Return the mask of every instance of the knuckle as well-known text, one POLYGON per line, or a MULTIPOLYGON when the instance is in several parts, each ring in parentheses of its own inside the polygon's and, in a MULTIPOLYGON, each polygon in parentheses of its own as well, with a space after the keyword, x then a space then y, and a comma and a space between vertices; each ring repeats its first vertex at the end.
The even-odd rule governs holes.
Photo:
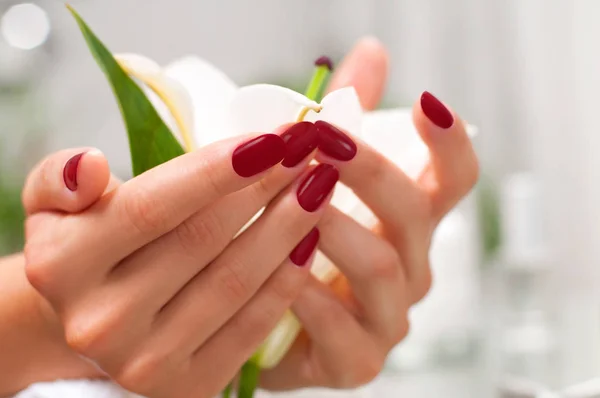
POLYGON ((168 218, 168 213, 165 207, 156 200, 152 198, 148 192, 140 189, 131 199, 125 200, 122 209, 124 216, 137 231, 143 234, 147 234, 157 230, 163 228, 167 222, 168 218))
POLYGON ((351 387, 358 387, 369 383, 375 379, 381 372, 383 368, 385 360, 384 356, 377 353, 372 353, 361 356, 360 361, 357 361, 358 367, 355 376, 354 385, 351 387))
POLYGON ((58 262, 54 256, 44 249, 45 245, 28 242, 24 247, 25 269, 26 276, 30 284, 37 290, 41 292, 45 292, 50 288, 55 285, 58 280, 57 275, 57 270, 58 262))
POLYGON ((475 185, 479 179, 480 175, 480 167, 479 162, 477 158, 473 152, 467 161, 467 164, 465 168, 465 183, 469 191, 475 185))
POLYGON ((145 353, 126 362, 117 372, 113 377, 117 383, 127 390, 148 395, 157 390, 160 380, 164 377, 168 361, 167 356, 154 352, 152 353, 145 353))
POLYGON ((87 357, 94 358, 100 354, 105 355, 111 351, 112 347, 112 341, 124 319, 120 312, 111 307, 111 311, 103 311, 94 313, 94 311, 85 311, 85 315, 78 313, 66 317, 64 329, 66 342, 73 350, 87 357))
POLYGON ((216 218, 212 212, 198 217, 193 217, 185 221, 176 228, 176 234, 180 245, 184 252, 193 256, 197 255, 198 246, 208 247, 221 244, 225 238, 225 234, 223 226, 220 220, 216 218))
POLYGON ((250 287, 244 279, 239 270, 245 266, 238 261, 240 260, 231 259, 222 266, 221 271, 216 283, 217 291, 224 296, 229 302, 234 303, 245 302, 252 292, 250 287))
POLYGON ((398 322, 398 325, 395 331, 392 341, 393 346, 394 346, 404 340, 408 335, 410 331, 410 323, 406 315, 398 322))
POLYGON ((411 281, 412 286, 413 298, 413 303, 416 303, 420 301, 427 295, 431 288, 433 283, 433 277, 429 263, 428 259, 420 270, 418 277, 416 281, 411 281))
POLYGON ((98 343, 106 332, 106 329, 102 327, 95 322, 93 323, 86 319, 83 321, 77 316, 66 321, 64 329, 65 339, 69 347, 78 353, 93 358, 93 354, 96 350, 98 343))

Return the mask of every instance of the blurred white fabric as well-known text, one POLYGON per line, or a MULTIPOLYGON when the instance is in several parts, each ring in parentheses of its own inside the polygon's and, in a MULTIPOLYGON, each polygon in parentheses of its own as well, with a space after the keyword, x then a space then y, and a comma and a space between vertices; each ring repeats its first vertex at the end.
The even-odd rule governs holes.
POLYGON ((101 381, 79 380, 73 380, 71 381, 59 381, 48 383, 38 383, 31 386, 18 394, 13 398, 107 398, 133 398, 138 396, 127 392, 112 383, 101 381))
MULTIPOLYGON (((144 398, 138 395, 130 393, 109 382, 84 380, 76 380, 74 381, 59 381, 51 383, 38 383, 19 393, 13 398, 144 398)), ((273 394, 263 391, 259 391, 256 395, 257 398, 340 398, 372 398, 368 388, 363 388, 351 391, 336 391, 321 389, 314 389, 288 393, 273 394)), ((390 398, 394 395, 389 395, 390 398)))

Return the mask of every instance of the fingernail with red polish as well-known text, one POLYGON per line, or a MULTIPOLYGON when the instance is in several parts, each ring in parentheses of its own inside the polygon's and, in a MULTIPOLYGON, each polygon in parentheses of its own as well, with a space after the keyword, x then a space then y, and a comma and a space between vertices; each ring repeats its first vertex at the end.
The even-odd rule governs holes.
POLYGON ((324 121, 318 121, 314 124, 317 127, 319 139, 319 150, 332 158, 343 161, 348 161, 354 158, 357 152, 357 147, 352 139, 338 128, 324 121))
POLYGON ((425 91, 421 96, 421 107, 425 115, 436 125, 441 128, 446 129, 450 127, 454 124, 454 118, 452 114, 445 105, 429 92, 425 91))
POLYGON ((320 234, 319 230, 315 226, 303 239, 295 248, 291 253, 289 257, 292 262, 296 265, 300 267, 304 266, 307 262, 315 250, 319 241, 320 234))
POLYGON ((233 153, 232 158, 232 164, 234 169, 237 174, 243 177, 249 177, 262 172, 274 166, 282 161, 286 154, 286 146, 281 137, 275 134, 266 134, 255 138, 237 147, 233 153))
POLYGON ((63 179, 66 186, 70 191, 76 191, 78 187, 78 182, 77 177, 79 164, 82 157, 86 152, 82 152, 74 156, 67 161, 64 167, 63 172, 63 179))
POLYGON ((299 186, 297 192, 297 198, 299 203, 303 209, 309 212, 315 212, 325 200, 331 192, 339 179, 339 172, 334 166, 327 164, 320 164, 311 171, 309 175, 305 178, 299 186))
POLYGON ((288 167, 293 167, 300 163, 304 159, 317 147, 318 141, 318 135, 314 124, 310 122, 300 122, 287 129, 281 136, 281 137, 286 144, 286 156, 282 163, 283 166, 288 167))

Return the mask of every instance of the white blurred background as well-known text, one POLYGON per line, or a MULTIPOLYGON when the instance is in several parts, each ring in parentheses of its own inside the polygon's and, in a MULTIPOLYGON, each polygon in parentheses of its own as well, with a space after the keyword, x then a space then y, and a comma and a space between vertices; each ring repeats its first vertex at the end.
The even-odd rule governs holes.
MULTIPOLYGON (((462 214, 474 229, 456 240, 474 254, 466 259, 476 264, 454 272, 452 259, 438 261, 438 293, 432 297, 452 297, 468 289, 471 302, 455 304, 464 317, 469 349, 445 356, 423 354, 440 348, 431 342, 444 335, 442 327, 431 341, 408 344, 390 359, 389 369, 377 386, 391 396, 436 397, 498 396, 503 377, 514 374, 558 389, 600 375, 600 211, 600 131, 600 51, 594 41, 600 36, 600 2, 592 0, 328 0, 195 1, 191 0, 80 0, 71 2, 99 36, 115 52, 139 52, 164 63, 187 54, 198 54, 220 67, 238 83, 271 82, 303 88, 311 73, 311 63, 318 55, 327 54, 338 60, 360 36, 374 35, 388 46, 392 58, 391 79, 383 106, 410 105, 424 89, 433 92, 480 129, 476 143, 484 171, 480 187, 464 205, 462 214), (529 217, 495 212, 502 197, 502 187, 519 172, 528 172, 526 193, 534 180, 539 189, 526 206, 540 215, 522 228, 537 228, 532 241, 543 239, 543 255, 521 261, 544 263, 534 271, 518 266, 517 276, 513 275, 499 237, 521 236, 509 228, 499 235, 498 222, 529 217), (509 365, 503 342, 512 322, 504 319, 522 318, 523 301, 511 306, 516 277, 526 292, 544 290, 535 301, 537 316, 549 320, 530 333, 520 334, 509 346, 533 347, 551 333, 553 354, 540 361, 554 364, 553 370, 533 371, 509 365)), ((54 0, 0 0, 0 243, 0 253, 19 249, 21 239, 18 191, 28 169, 47 152, 71 146, 96 146, 108 156, 113 171, 124 177, 129 176, 128 145, 118 109, 107 82, 90 55, 79 32, 62 1, 54 0)), ((431 333, 444 310, 444 300, 438 300, 413 332, 431 333)), ((513 197, 524 194, 510 190, 503 195, 513 197)), ((459 343, 451 341, 450 352, 459 343)))

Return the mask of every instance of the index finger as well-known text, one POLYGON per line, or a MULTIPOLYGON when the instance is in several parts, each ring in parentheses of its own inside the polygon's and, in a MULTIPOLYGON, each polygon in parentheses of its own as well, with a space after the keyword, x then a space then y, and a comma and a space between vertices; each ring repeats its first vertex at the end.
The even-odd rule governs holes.
POLYGON ((440 220, 471 190, 478 180, 479 172, 478 160, 464 123, 457 114, 429 92, 423 92, 419 102, 413 106, 413 118, 416 128, 424 142, 428 146, 430 154, 430 162, 419 178, 419 182, 423 189, 429 193, 432 203, 432 213, 436 222, 440 220))
MULTIPOLYGON (((78 251, 90 257, 89 263, 97 262, 100 255, 105 263, 118 261, 136 249, 168 232, 198 211, 219 198, 248 186, 261 179, 267 170, 281 162, 287 153, 284 141, 277 134, 263 134, 250 139, 246 137, 238 137, 215 143, 193 152, 183 155, 144 173, 125 183, 103 197, 85 213, 69 220, 74 224, 75 231, 69 229, 69 233, 87 236, 88 248, 78 251)), ((80 257, 79 262, 83 264, 88 263, 80 257)))

